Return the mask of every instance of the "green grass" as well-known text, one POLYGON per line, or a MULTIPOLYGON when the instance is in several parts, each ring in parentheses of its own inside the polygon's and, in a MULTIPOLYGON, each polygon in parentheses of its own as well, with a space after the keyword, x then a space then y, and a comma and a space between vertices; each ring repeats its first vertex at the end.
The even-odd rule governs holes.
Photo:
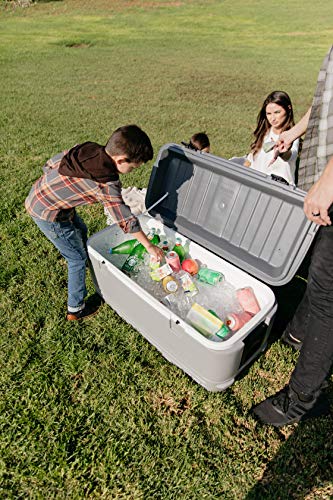
MULTIPOLYGON (((127 123, 138 123, 150 134, 156 154, 164 143, 185 141, 196 131, 205 130, 209 135, 214 153, 227 157, 246 153, 258 111, 265 96, 275 88, 289 92, 299 119, 310 105, 321 61, 332 42, 332 0, 293 0, 272 5, 262 0, 189 1, 107 1, 83 2, 66 0, 40 3, 24 9, 4 1, 0 7, 0 127, 1 170, 0 175, 0 236, 1 240, 0 273, 1 294, 0 375, 0 498, 86 498, 241 499, 329 498, 333 494, 331 418, 323 418, 279 431, 259 426, 248 412, 253 403, 274 392, 287 381, 298 357, 279 342, 272 342, 266 353, 231 388, 220 394, 209 393, 164 359, 151 345, 105 304, 97 316, 79 326, 64 322, 66 298, 66 265, 24 212, 24 200, 45 161, 54 153, 87 139, 104 143, 114 128, 127 123)), ((271 339, 276 341, 288 316, 305 285, 297 279, 277 293, 283 304, 271 339)), ((106 226, 102 207, 94 206, 80 210, 92 234, 106 226)), ((152 163, 123 178, 124 185, 147 186, 152 163)))

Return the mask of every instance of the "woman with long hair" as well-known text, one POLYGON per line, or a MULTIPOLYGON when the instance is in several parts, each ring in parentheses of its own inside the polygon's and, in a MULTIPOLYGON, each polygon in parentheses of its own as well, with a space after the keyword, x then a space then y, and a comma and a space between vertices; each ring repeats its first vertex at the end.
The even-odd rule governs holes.
POLYGON ((274 91, 267 96, 258 115, 257 122, 257 126, 253 133, 255 138, 251 146, 251 151, 247 156, 247 160, 245 165, 267 174, 273 174, 282 177, 290 184, 295 184, 295 177, 296 163, 299 147, 299 138, 294 141, 289 151, 280 154, 276 144, 280 134, 294 126, 294 120, 292 104, 290 98, 286 92, 280 91, 274 91))

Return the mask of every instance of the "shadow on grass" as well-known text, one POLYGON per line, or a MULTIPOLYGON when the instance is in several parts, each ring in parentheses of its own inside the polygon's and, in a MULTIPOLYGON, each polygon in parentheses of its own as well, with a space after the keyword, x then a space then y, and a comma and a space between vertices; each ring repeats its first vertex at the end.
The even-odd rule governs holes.
POLYGON ((96 292, 95 292, 88 297, 86 301, 86 306, 97 307, 101 306, 104 302, 104 299, 96 292))
MULTIPOLYGON (((244 500, 273 499, 299 499, 310 498, 306 495, 311 494, 311 498, 331 498, 333 493, 332 475, 333 449, 332 427, 333 419, 331 415, 299 423, 290 436, 280 447, 274 459, 269 462, 262 477, 248 493, 244 500)), ((285 440, 282 430, 276 430, 280 437, 285 440)), ((332 384, 328 390, 332 394, 332 384)))
MULTIPOLYGON (((317 498, 332 498, 333 493, 332 476, 333 450, 332 425, 332 413, 328 416, 297 424, 294 431, 286 441, 283 430, 275 430, 283 443, 274 459, 269 462, 262 477, 246 496, 244 500, 273 499, 304 499, 309 493, 317 498)), ((312 251, 311 247, 298 271, 297 275, 288 284, 273 289, 278 304, 278 308, 270 336, 268 340, 268 346, 279 340, 287 325, 292 318, 306 290, 308 270, 312 251)), ((333 383, 325 391, 332 402, 333 383)))

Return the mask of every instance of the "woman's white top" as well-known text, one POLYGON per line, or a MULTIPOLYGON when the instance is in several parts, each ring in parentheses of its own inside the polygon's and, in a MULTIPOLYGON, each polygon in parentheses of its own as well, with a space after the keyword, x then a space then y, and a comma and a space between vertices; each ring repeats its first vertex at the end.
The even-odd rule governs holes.
MULTIPOLYGON (((247 155, 247 158, 251 164, 249 167, 269 175, 274 174, 282 177, 291 184, 295 184, 295 177, 296 163, 299 146, 299 139, 296 139, 293 143, 291 149, 291 155, 288 161, 283 160, 280 156, 271 164, 269 163, 273 160, 274 154, 274 150, 269 151, 266 153, 262 147, 255 155, 254 157, 252 153, 247 155)), ((271 129, 264 138, 263 143, 272 142, 272 141, 276 142, 278 140, 279 134, 274 134, 271 129)))

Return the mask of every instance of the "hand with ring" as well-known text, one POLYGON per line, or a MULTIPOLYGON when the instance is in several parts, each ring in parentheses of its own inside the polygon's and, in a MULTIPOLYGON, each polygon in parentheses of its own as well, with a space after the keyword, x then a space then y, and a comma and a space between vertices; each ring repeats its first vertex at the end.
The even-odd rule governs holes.
POLYGON ((329 213, 330 208, 333 204, 333 156, 327 164, 323 172, 318 180, 310 189, 304 199, 304 211, 307 218, 311 221, 319 225, 324 226, 331 225, 332 223, 329 213))

